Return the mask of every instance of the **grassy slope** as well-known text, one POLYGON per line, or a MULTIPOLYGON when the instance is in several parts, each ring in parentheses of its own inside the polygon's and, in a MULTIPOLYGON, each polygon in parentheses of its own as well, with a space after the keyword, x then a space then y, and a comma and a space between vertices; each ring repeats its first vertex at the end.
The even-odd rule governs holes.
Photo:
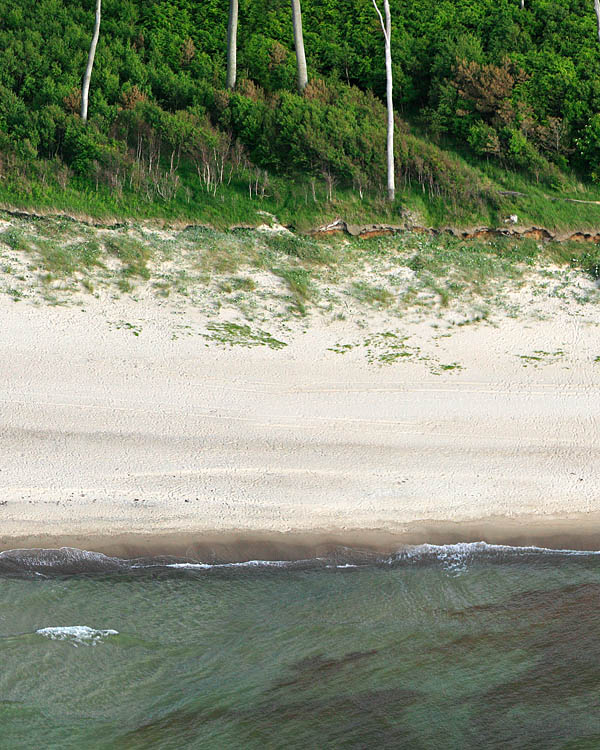
MULTIPOLYGON (((74 177, 63 187, 51 179, 44 182, 34 179, 22 180, 6 177, 0 183, 0 204, 11 207, 50 212, 61 212, 100 219, 156 219, 207 224, 219 230, 241 224, 257 225, 265 220, 261 212, 273 213, 282 223, 301 232, 338 218, 354 223, 401 223, 403 211, 410 211, 419 223, 433 227, 500 226, 509 214, 517 214, 520 224, 541 226, 553 230, 600 230, 600 205, 566 202, 565 198, 600 202, 600 187, 582 184, 571 177, 565 179, 565 186, 561 192, 552 191, 519 174, 501 169, 485 162, 470 162, 468 166, 479 184, 489 186, 490 199, 470 204, 448 198, 433 197, 421 189, 400 184, 396 203, 392 206, 378 193, 365 193, 362 200, 355 190, 338 186, 334 187, 332 200, 328 199, 326 187, 322 180, 269 174, 264 198, 250 197, 249 182, 255 179, 254 174, 238 175, 228 184, 221 185, 215 194, 206 192, 199 183, 195 171, 180 167, 181 187, 171 201, 154 202, 126 188, 119 196, 108 189, 74 177), (501 196, 499 191, 517 191, 524 196, 501 196)), ((468 165, 459 155, 452 154, 461 163, 468 165)))

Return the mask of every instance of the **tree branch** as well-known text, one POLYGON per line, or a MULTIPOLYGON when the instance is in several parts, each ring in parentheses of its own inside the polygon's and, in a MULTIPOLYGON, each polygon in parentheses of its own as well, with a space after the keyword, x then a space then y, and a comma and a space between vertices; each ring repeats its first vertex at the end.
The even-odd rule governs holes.
POLYGON ((383 16, 377 4, 376 0, 372 0, 374 6, 377 13, 378 14, 381 26, 386 42, 389 42, 388 36, 383 16))

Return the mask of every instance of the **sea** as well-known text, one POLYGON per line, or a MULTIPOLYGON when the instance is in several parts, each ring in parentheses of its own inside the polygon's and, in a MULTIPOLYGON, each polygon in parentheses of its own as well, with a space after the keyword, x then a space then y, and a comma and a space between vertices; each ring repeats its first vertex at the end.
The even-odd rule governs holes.
POLYGON ((386 557, 344 548, 323 559, 212 564, 167 558, 124 560, 74 549, 0 552, 0 749, 44 749, 109 750, 212 748, 274 749, 337 748, 531 748, 573 750, 600 748, 600 553, 489 545, 483 543, 408 547, 386 557))

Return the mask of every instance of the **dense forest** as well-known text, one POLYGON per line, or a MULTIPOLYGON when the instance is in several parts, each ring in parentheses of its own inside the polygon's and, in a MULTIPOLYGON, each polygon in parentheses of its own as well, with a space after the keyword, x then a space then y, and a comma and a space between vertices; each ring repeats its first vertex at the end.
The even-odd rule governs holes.
MULTIPOLYGON (((116 199, 129 194, 148 204, 185 205, 216 199, 220 191, 242 190, 249 197, 284 201, 284 184, 302 185, 303 201, 332 201, 339 191, 362 200, 385 194, 385 70, 381 27, 371 0, 302 0, 302 10, 309 83, 300 95, 297 90, 290 0, 240 0, 236 88, 226 89, 228 0, 107 0, 103 1, 101 30, 91 81, 87 124, 80 117, 82 79, 94 24, 94 0, 4 0, 0 24, 0 172, 3 200, 67 189, 116 199)), ((395 165, 401 205, 403 192, 414 190, 458 204, 494 201, 491 176, 501 169, 557 192, 579 180, 600 183, 600 49, 592 0, 526 0, 524 10, 518 0, 392 0, 392 45, 396 123, 395 165)))

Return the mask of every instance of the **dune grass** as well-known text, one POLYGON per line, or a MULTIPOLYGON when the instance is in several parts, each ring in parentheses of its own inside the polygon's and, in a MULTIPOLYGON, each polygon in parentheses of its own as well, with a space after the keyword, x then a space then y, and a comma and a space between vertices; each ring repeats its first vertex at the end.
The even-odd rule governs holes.
MULTIPOLYGON (((223 305, 237 306, 249 320, 258 308, 280 309, 281 316, 306 316, 317 308, 344 317, 348 307, 401 315, 403 310, 416 307, 447 309, 460 302, 470 301, 469 320, 485 320, 488 301, 495 299, 505 286, 518 285, 534 267, 583 271, 591 281, 600 279, 600 247, 590 242, 542 242, 498 236, 493 239, 464 240, 448 234, 409 233, 361 239, 332 235, 322 239, 285 232, 277 233, 251 230, 221 231, 200 226, 163 230, 132 223, 124 227, 97 229, 65 219, 49 218, 30 221, 3 216, 13 223, 0 232, 0 270, 4 275, 4 291, 17 300, 28 293, 27 284, 38 283, 44 287, 43 299, 58 301, 58 295, 78 289, 93 294, 104 288, 115 294, 136 294, 141 287, 161 298, 185 298, 216 312, 223 305)), ((580 293, 580 300, 591 299, 594 289, 580 293)))

